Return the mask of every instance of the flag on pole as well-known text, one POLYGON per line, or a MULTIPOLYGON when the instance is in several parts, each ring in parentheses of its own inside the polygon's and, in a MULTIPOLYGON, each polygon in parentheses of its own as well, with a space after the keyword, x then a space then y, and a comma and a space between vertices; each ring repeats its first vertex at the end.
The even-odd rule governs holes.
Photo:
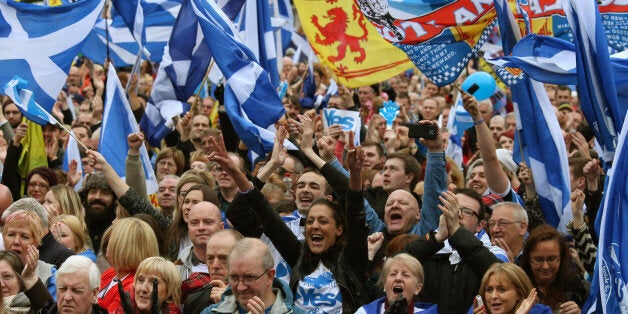
POLYGON ((33 96, 33 92, 24 88, 28 86, 28 82, 22 79, 18 76, 16 76, 4 86, 4 94, 10 97, 24 116, 28 119, 40 125, 53 124, 53 125, 57 124, 56 119, 36 102, 33 96))
MULTIPOLYGON (((566 233, 566 225, 572 219, 570 197, 570 179, 566 148, 558 122, 553 108, 542 84, 527 77, 515 79, 516 84, 510 84, 517 123, 517 129, 513 156, 516 162, 525 161, 532 171, 535 185, 546 222, 566 233)), ((511 11, 508 5, 508 0, 494 0, 505 55, 511 54, 514 45, 521 36, 511 11)), ((513 80, 503 79, 507 82, 513 80)))
MULTIPOLYGON (((151 145, 158 147, 162 139, 174 129, 174 123, 172 119, 188 111, 191 107, 186 102, 202 81, 208 69, 212 57, 204 36, 199 27, 195 12, 188 8, 184 10, 184 6, 189 6, 189 1, 184 1, 174 24, 169 42, 164 51, 163 58, 159 68, 145 112, 140 124, 142 129, 151 145)), ((216 42, 212 37, 211 41, 215 44, 225 44, 216 42)))
POLYGON ((65 83, 70 67, 75 57, 81 50, 87 36, 93 28, 97 17, 101 13, 104 0, 83 0, 70 4, 53 7, 42 6, 5 0, 0 0, 0 69, 0 86, 4 86, 17 75, 29 82, 28 88, 33 91, 33 96, 46 111, 50 112, 60 91, 65 83))
POLYGON ((608 49, 608 42, 605 35, 599 12, 594 1, 573 1, 563 2, 563 7, 575 38, 577 79, 579 97, 583 114, 593 131, 603 150, 602 158, 607 163, 611 162, 617 145, 617 135, 622 126, 623 118, 626 114, 626 104, 619 106, 615 84, 608 84, 614 80, 608 49))
POLYGON ((144 36, 144 14, 140 0, 112 0, 112 4, 116 11, 122 18, 138 44, 143 47, 146 40, 144 36))
MULTIPOLYGON (((120 177, 125 178, 125 161, 128 149, 127 138, 131 133, 140 132, 129 104, 126 98, 126 93, 120 82, 113 66, 110 64, 108 73, 106 101, 104 108, 99 147, 99 151, 120 177)), ((140 157, 146 179, 147 194, 151 194, 157 192, 157 180, 152 168, 146 147, 142 144, 140 151, 140 157)))
POLYGON ((462 144, 462 137, 465 131, 466 130, 474 126, 473 120, 470 114, 463 107, 461 94, 459 93, 456 98, 454 105, 451 109, 447 122, 447 128, 450 134, 449 143, 445 152, 446 156, 451 157, 461 170, 462 168, 463 159, 462 144))
POLYGON ((336 75, 338 83, 350 87, 358 87, 378 83, 413 67, 412 63, 404 52, 397 48, 381 37, 374 26, 368 21, 363 13, 354 1, 347 0, 331 1, 317 1, 295 0, 294 3, 301 18, 303 29, 320 62, 330 68, 336 75))
MULTIPOLYGON (((628 247, 622 244, 628 237, 628 219, 626 210, 628 202, 628 191, 626 187, 626 177, 628 177, 628 143, 627 138, 628 128, 622 128, 613 164, 608 173, 608 185, 604 188, 605 194, 601 215, 598 251, 589 298, 582 309, 582 313, 628 313, 628 247)), ((628 116, 624 116, 623 126, 628 123, 628 116)))
POLYGON ((275 40, 271 23, 270 7, 267 0, 247 0, 245 6, 243 23, 240 26, 240 33, 247 47, 252 51, 261 67, 267 72, 270 77, 271 83, 275 88, 279 86, 279 75, 277 67, 277 56, 275 40))
POLYGON ((194 13, 205 36, 205 41, 217 65, 226 78, 227 83, 225 87, 225 108, 234 127, 241 140, 247 145, 249 149, 259 155, 263 155, 272 149, 274 134, 273 124, 286 113, 268 74, 257 62, 255 55, 248 47, 237 38, 237 33, 230 21, 214 3, 197 0, 191 0, 184 3, 182 10, 187 9, 194 13))

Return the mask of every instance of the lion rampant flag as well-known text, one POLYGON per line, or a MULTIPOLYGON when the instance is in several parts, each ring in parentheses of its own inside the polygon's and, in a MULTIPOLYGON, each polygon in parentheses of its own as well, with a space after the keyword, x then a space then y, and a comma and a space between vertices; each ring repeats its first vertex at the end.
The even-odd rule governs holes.
POLYGON ((300 17, 304 31, 319 60, 334 71, 339 83, 349 87, 358 87, 378 83, 402 72, 414 66, 405 53, 382 38, 373 25, 369 22, 356 4, 351 0, 295 0, 294 2, 300 17))

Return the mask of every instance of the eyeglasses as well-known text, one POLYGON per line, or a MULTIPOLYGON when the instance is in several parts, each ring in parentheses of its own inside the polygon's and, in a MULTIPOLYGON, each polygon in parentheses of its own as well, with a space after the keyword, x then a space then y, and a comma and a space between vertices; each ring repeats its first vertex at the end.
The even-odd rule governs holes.
POLYGON ((552 256, 545 258, 539 257, 531 258, 530 261, 531 264, 541 265, 545 263, 546 261, 548 264, 552 264, 560 262, 560 257, 558 256, 552 256))
POLYGON ((162 166, 172 167, 176 167, 176 164, 173 163, 168 161, 162 160, 158 162, 157 165, 162 166))
POLYGON ((49 185, 45 183, 29 182, 28 187, 33 188, 38 188, 45 189, 45 190, 49 189, 49 185))
POLYGON ((460 215, 466 217, 472 217, 474 216, 480 219, 479 214, 474 211, 471 209, 464 207, 462 208, 460 208, 460 215))
POLYGON ((235 275, 230 275, 228 276, 229 282, 229 284, 235 287, 236 286, 241 282, 245 285, 247 285, 247 286, 252 284, 268 272, 271 268, 267 269, 263 272, 263 273, 258 276, 246 275, 241 278, 239 276, 235 275))
POLYGON ((511 224, 520 223, 519 221, 510 222, 505 220, 500 220, 499 222, 491 221, 488 222, 488 225, 491 229, 496 226, 500 229, 504 229, 505 228, 509 225, 511 224))
POLYGON ((0 276, 0 278, 3 282, 7 282, 15 280, 17 276, 16 274, 4 274, 0 276))

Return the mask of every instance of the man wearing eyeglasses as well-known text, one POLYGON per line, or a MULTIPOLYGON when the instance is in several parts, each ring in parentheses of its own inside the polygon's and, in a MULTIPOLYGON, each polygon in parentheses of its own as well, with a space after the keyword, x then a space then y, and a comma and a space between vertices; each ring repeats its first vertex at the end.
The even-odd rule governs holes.
POLYGON ((528 216, 526 210, 519 204, 512 202, 503 202, 492 206, 493 211, 488 224, 488 228, 493 244, 503 247, 506 252, 510 261, 518 263, 524 247, 524 237, 528 228, 528 216))
POLYGON ((271 251, 265 243, 258 239, 246 238, 234 244, 228 258, 228 276, 229 286, 223 295, 221 302, 213 305, 203 310, 202 314, 217 313, 241 313, 245 312, 256 313, 294 313, 302 311, 294 307, 292 292, 285 282, 275 279, 274 263, 271 251))

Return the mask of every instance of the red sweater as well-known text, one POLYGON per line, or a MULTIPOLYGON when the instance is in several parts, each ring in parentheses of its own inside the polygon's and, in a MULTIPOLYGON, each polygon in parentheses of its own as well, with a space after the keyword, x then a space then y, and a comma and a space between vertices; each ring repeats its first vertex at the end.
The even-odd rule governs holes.
MULTIPOLYGON (((117 286, 113 286, 107 290, 104 296, 100 297, 100 293, 99 292, 98 304, 109 312, 114 312, 121 304, 121 299, 118 290, 117 286)), ((117 274, 113 268, 109 268, 101 274, 101 279, 100 292, 107 288, 117 274)), ((128 275, 122 280, 123 290, 126 292, 130 292, 134 281, 135 272, 133 272, 128 275)))

